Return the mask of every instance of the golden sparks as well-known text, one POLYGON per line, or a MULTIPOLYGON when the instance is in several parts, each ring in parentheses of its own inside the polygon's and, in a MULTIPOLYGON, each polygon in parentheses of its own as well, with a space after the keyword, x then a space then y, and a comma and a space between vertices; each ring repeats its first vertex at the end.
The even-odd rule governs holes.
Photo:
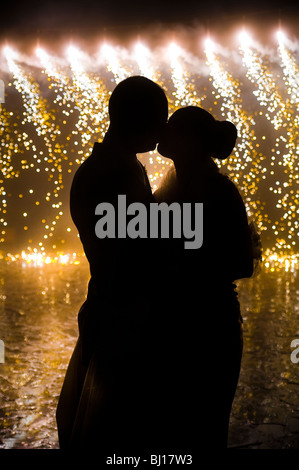
MULTIPOLYGON (((77 236, 71 222, 67 205, 70 183, 78 166, 90 155, 94 142, 102 139, 109 125, 108 104, 111 92, 115 85, 130 75, 141 74, 159 83, 165 90, 169 100, 171 114, 181 106, 196 105, 205 107, 218 119, 228 119, 236 124, 238 131, 238 141, 233 154, 228 161, 219 163, 221 170, 227 173, 237 185, 244 199, 249 218, 254 220, 260 230, 264 247, 264 267, 273 271, 281 267, 287 271, 294 271, 298 265, 299 209, 299 141, 299 70, 294 46, 282 31, 277 32, 277 42, 270 58, 246 31, 242 31, 229 63, 225 48, 208 38, 196 54, 173 42, 166 47, 152 50, 139 40, 130 50, 103 43, 95 58, 73 45, 67 47, 65 60, 38 47, 35 52, 40 68, 26 64, 17 51, 7 46, 3 49, 8 68, 7 90, 10 98, 0 105, 1 174, 0 179, 0 234, 1 257, 10 261, 19 260, 26 264, 42 265, 52 263, 79 263, 80 253, 66 253, 66 249, 77 236), (17 254, 10 254, 15 239, 13 223, 23 232, 24 243, 17 254), (15 106, 9 105, 11 96, 15 106), (13 191, 18 202, 13 202, 13 191)), ((146 166, 153 190, 157 188, 161 179, 172 163, 154 151, 139 157, 146 166)))

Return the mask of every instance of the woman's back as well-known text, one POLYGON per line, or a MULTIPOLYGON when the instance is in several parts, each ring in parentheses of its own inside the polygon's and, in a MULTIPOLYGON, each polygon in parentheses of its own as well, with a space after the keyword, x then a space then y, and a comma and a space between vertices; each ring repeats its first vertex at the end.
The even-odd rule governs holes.
POLYGON ((178 110, 170 117, 164 137, 159 145, 158 150, 163 156, 173 159, 175 165, 166 176, 155 196, 158 202, 203 203, 203 244, 199 249, 184 249, 178 244, 176 254, 177 268, 172 275, 179 321, 178 336, 189 379, 187 392, 182 395, 188 404, 188 409, 193 411, 197 438, 203 449, 216 449, 226 447, 230 411, 238 380, 242 353, 242 319, 234 281, 244 277, 251 277, 253 270, 253 262, 250 233, 245 206, 238 190, 229 178, 220 173, 212 157, 224 159, 230 155, 235 145, 237 134, 236 126, 227 121, 217 121, 205 110, 192 106, 178 110))
POLYGON ((228 283, 244 277, 251 277, 253 270, 251 240, 246 211, 241 195, 232 181, 226 176, 217 171, 211 171, 204 176, 196 172, 194 168, 190 168, 190 177, 187 184, 182 184, 178 179, 174 167, 169 170, 158 190, 154 194, 157 201, 170 203, 176 201, 194 203, 203 202, 203 246, 197 250, 184 250, 182 254, 185 262, 189 264, 189 268, 183 270, 196 280, 200 276, 202 281, 210 281, 228 283))

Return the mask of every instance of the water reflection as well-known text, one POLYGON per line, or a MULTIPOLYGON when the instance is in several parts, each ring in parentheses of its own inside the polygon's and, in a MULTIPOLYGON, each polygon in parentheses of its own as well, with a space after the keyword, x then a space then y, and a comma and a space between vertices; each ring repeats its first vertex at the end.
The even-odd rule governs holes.
POLYGON ((6 363, 0 365, 1 400, 0 423, 0 433, 1 445, 6 448, 35 447, 52 448, 58 446, 55 418, 55 410, 66 368, 78 334, 76 318, 78 309, 84 298, 86 292, 88 277, 87 267, 63 266, 52 265, 41 268, 9 266, 1 265, 0 294, 2 300, 0 318, 0 337, 5 342, 6 363))
MULTIPOLYGON (((55 413, 58 398, 67 365, 77 337, 77 313, 86 293, 88 278, 88 265, 50 265, 42 267, 19 267, 15 264, 9 265, 2 263, 0 267, 0 338, 5 342, 5 364, 0 364, 0 447, 11 448, 58 448, 55 413)), ((299 278, 291 273, 260 273, 257 277, 239 283, 240 300, 244 319, 244 353, 240 380, 232 414, 229 445, 233 447, 243 446, 251 448, 259 447, 274 448, 299 447, 299 365, 290 362, 291 341, 299 336, 299 278)), ((221 362, 214 367, 221 367, 221 362)))
POLYGON ((292 350, 290 346, 293 339, 299 336, 299 279, 295 274, 287 273, 260 273, 258 277, 240 282, 239 294, 244 320, 244 353, 240 381, 234 404, 231 422, 230 439, 231 446, 246 446, 252 448, 299 448, 299 367, 291 362, 290 357, 292 350))

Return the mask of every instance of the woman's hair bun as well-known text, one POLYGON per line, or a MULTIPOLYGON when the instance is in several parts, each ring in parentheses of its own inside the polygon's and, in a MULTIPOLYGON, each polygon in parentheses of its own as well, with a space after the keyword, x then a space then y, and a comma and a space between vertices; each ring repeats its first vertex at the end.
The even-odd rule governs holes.
POLYGON ((218 121, 207 111, 200 107, 192 106, 188 106, 179 109, 173 113, 168 122, 177 129, 178 133, 184 136, 189 142, 193 144, 195 150, 203 146, 206 156, 213 157, 222 160, 227 159, 232 152, 236 142, 237 136, 237 130, 235 125, 229 121, 218 121))
POLYGON ((228 121, 215 121, 213 136, 212 148, 212 156, 218 159, 223 160, 229 157, 233 150, 235 146, 237 137, 237 131, 236 127, 232 122, 228 121))

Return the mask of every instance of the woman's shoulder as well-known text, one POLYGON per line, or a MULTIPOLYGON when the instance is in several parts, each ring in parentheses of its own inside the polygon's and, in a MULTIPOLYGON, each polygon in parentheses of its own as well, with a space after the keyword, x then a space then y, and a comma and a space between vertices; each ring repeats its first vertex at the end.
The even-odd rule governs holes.
POLYGON ((246 213, 245 203, 241 194, 242 194, 237 185, 231 180, 229 176, 222 173, 219 173, 213 182, 213 187, 210 188, 209 195, 207 199, 207 205, 212 211, 216 211, 220 218, 227 218, 225 217, 233 218, 237 215, 243 217, 246 213))
POLYGON ((162 179, 160 184, 158 188, 154 193, 155 200, 158 202, 172 202, 177 199, 174 198, 177 192, 177 180, 176 171, 174 166, 171 166, 165 175, 162 179))
POLYGON ((220 196, 231 199, 242 200, 241 192, 236 183, 234 183, 229 175, 224 173, 219 172, 217 178, 216 185, 214 185, 218 188, 217 192, 220 196))

